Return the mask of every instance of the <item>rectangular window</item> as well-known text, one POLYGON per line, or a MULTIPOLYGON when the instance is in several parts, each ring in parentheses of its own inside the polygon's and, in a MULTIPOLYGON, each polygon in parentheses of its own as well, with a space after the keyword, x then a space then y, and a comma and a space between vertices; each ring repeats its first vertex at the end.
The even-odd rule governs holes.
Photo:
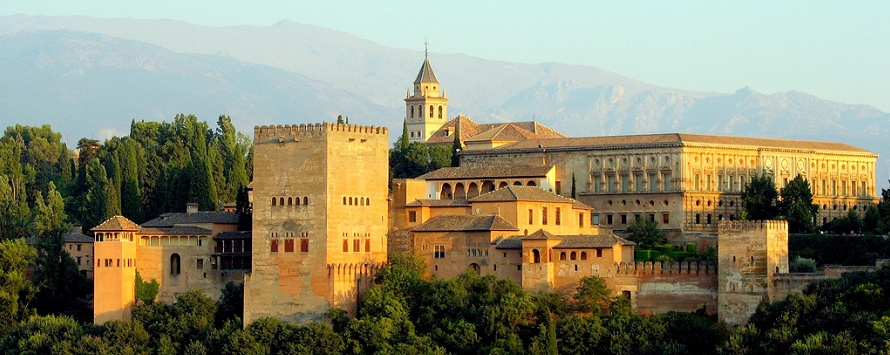
POLYGON ((584 227, 584 213, 582 212, 580 213, 579 214, 579 227, 584 227))
POLYGON ((595 176, 593 179, 593 188, 595 193, 598 193, 602 192, 601 184, 601 180, 602 181, 600 176, 595 176))
POLYGON ((300 252, 305 253, 309 252, 309 239, 301 239, 300 242, 300 252))
POLYGON ((648 214, 648 216, 649 220, 654 222, 655 220, 655 214, 648 214))
POLYGON ((596 257, 602 257, 602 249, 596 249, 596 257))
POLYGON ((616 192, 615 191, 615 180, 616 176, 612 175, 608 175, 610 176, 607 176, 607 185, 606 190, 610 193, 616 192))
POLYGON ((198 258, 197 260, 196 267, 198 270, 202 270, 204 266, 204 259, 202 258, 198 258))
POLYGON ((542 207, 542 223, 543 225, 547 225, 548 223, 548 212, 547 207, 542 207))
POLYGON ((832 180, 831 183, 831 195, 836 196, 837 194, 837 182, 836 180, 832 180))
POLYGON ((622 225, 626 225, 627 223, 627 215, 622 214, 620 219, 621 219, 621 223, 622 225))
POLYGON ((701 216, 700 214, 696 214, 695 217, 695 224, 700 224, 701 222, 701 216))
POLYGON ((642 190, 643 182, 642 175, 634 175, 634 191, 637 192, 641 192, 642 190))
POLYGON ((655 192, 657 189, 657 179, 656 174, 649 174, 648 177, 648 188, 650 192, 655 192))
POLYGON ((344 239, 343 241, 343 245, 342 250, 344 252, 349 252, 349 243, 348 239, 344 239))
POLYGON ((621 191, 624 192, 629 192, 630 187, 629 183, 629 179, 630 179, 629 175, 622 175, 620 176, 621 184, 621 191))
POLYGON ((867 193, 866 182, 862 182, 862 187, 860 191, 860 194, 864 196, 866 196, 868 192, 867 193))
POLYGON ((607 214, 607 225, 613 225, 613 215, 609 214, 608 216, 607 214))
POLYGON ((528 209, 528 223, 529 225, 533 225, 534 224, 533 213, 533 209, 528 209))
POLYGON ((77 264, 80 265, 81 265, 81 258, 79 255, 77 258, 77 264))
POLYGON ((662 175, 662 190, 665 191, 669 191, 671 188, 670 179, 671 181, 671 173, 669 172, 663 172, 662 175))
POLYGON ((278 240, 276 239, 274 239, 270 241, 270 251, 273 253, 277 253, 278 251, 278 240))
POLYGON ((444 259, 445 257, 445 245, 443 244, 435 244, 434 247, 434 259, 444 259))
POLYGON ((557 194, 561 194, 561 181, 557 180, 555 183, 556 193, 557 194))
POLYGON ((826 180, 821 180, 821 187, 819 191, 820 196, 821 195, 825 195, 826 189, 826 180))
POLYGON ((712 214, 707 214, 706 218, 707 224, 711 224, 712 222, 712 214))
POLYGON ((663 213, 662 216, 663 224, 669 224, 669 214, 667 213, 663 213))
POLYGON ((294 251, 294 240, 292 239, 286 239, 284 244, 285 244, 284 248, 284 252, 289 253, 295 252, 294 251))
POLYGON ((410 222, 416 222, 416 211, 409 211, 408 220, 410 222))
POLYGON ((557 225, 561 225, 561 210, 558 206, 556 209, 555 207, 555 224, 557 225))
POLYGON ((693 178, 694 188, 696 191, 700 190, 700 186, 701 184, 700 179, 700 175, 698 174, 694 174, 693 178))
POLYGON ((599 215, 593 215, 592 218, 592 222, 590 222, 594 225, 599 225, 599 215))
POLYGON ((707 191, 711 191, 711 175, 706 175, 706 179, 705 190, 707 191))
POLYGON ((82 245, 81 244, 77 244, 76 247, 77 251, 80 252, 82 247, 82 245))

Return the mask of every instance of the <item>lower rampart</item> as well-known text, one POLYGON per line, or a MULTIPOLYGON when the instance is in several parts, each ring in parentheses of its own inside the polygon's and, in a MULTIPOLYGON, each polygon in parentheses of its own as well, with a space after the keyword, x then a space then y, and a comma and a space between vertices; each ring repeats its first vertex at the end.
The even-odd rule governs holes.
POLYGON ((615 264, 615 289, 621 292, 630 291, 631 300, 636 309, 641 312, 662 313, 673 311, 684 311, 689 312, 704 308, 710 314, 717 313, 717 270, 715 264, 702 262, 638 262, 615 264))

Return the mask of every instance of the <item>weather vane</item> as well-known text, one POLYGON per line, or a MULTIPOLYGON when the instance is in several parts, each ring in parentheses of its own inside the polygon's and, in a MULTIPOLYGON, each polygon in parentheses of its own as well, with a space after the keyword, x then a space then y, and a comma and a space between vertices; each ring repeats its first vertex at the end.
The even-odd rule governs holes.
POLYGON ((425 43, 424 41, 425 49, 425 58, 428 57, 428 44, 429 44, 426 38, 425 39, 425 43))

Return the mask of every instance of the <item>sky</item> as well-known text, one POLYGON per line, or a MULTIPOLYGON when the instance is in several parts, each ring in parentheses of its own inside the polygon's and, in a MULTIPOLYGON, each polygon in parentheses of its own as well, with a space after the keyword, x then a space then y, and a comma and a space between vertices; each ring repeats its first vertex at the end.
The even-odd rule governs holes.
POLYGON ((729 93, 746 86, 765 94, 791 90, 802 91, 825 99, 854 104, 866 104, 890 113, 890 1, 609 1, 490 1, 468 0, 446 1, 288 1, 89 0, 1 0, 0 16, 17 14, 36 15, 79 15, 105 18, 170 19, 211 26, 269 26, 283 19, 339 30, 391 47, 422 50, 426 39, 431 53, 460 53, 488 59, 526 63, 557 62, 598 67, 656 85, 687 90, 729 93))

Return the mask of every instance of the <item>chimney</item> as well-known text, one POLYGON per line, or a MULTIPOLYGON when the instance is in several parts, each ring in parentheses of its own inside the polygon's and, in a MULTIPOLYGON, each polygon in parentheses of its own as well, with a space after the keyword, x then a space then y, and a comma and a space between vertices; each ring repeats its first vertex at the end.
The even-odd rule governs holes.
POLYGON ((186 207, 186 211, 189 215, 198 211, 198 204, 196 203, 187 203, 186 207))

